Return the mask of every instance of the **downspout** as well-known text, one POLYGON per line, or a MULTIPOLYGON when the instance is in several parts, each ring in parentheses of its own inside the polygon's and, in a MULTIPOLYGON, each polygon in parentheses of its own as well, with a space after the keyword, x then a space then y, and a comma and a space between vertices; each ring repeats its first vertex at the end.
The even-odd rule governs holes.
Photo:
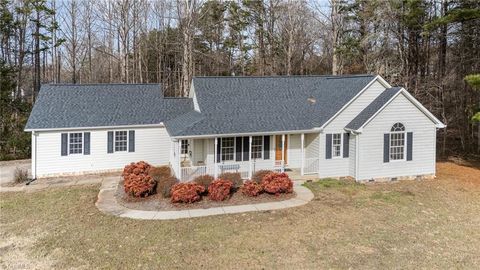
POLYGON ((34 147, 33 146, 32 152, 34 153, 32 163, 33 161, 33 165, 31 169, 32 171, 32 179, 26 182, 26 185, 30 185, 29 184, 37 179, 37 135, 34 130, 33 132, 32 130, 32 135, 33 139, 32 143, 34 147))

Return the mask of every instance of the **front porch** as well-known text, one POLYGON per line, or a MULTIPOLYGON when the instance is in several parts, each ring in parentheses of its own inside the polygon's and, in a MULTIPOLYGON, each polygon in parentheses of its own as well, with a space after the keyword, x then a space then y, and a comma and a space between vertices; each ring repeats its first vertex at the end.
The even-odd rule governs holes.
POLYGON ((171 164, 177 178, 183 181, 190 181, 199 176, 208 174, 216 177, 225 172, 231 172, 240 173, 243 179, 250 179, 255 172, 261 170, 270 170, 295 174, 299 176, 318 174, 319 166, 319 138, 318 133, 294 133, 292 134, 277 134, 228 137, 192 138, 179 138, 172 142, 171 164))

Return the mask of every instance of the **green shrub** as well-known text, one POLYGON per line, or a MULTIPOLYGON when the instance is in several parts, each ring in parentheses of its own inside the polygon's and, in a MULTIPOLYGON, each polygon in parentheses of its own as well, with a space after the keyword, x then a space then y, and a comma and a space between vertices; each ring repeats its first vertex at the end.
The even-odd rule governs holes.
POLYGON ((210 182, 214 181, 214 177, 210 175, 202 175, 197 177, 192 181, 204 187, 206 188, 204 189, 208 189, 208 186, 212 183, 210 182))
POLYGON ((218 178, 220 179, 227 180, 233 183, 233 187, 236 188, 238 188, 242 186, 243 184, 243 179, 241 178, 241 174, 237 172, 236 173, 230 172, 225 172, 221 174, 220 174, 218 178))
POLYGON ((274 171, 268 170, 260 170, 256 172, 255 172, 252 177, 252 181, 254 181, 260 184, 265 176, 273 172, 274 171))

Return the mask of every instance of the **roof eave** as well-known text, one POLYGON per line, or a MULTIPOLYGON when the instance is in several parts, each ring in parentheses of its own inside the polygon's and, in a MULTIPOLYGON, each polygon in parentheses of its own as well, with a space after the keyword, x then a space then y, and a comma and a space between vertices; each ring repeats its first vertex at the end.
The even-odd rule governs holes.
POLYGON ((81 130, 89 130, 110 129, 118 129, 125 128, 129 129, 134 128, 144 128, 161 127, 165 127, 164 123, 162 122, 161 122, 157 124, 151 124, 131 125, 127 125, 107 126, 85 127, 70 127, 48 128, 26 128, 25 127, 24 132, 37 132, 56 131, 60 131, 81 130))

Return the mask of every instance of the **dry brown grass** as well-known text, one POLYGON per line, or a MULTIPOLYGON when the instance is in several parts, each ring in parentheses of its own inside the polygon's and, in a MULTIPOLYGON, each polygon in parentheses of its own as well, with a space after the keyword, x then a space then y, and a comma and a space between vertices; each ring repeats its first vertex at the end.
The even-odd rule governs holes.
POLYGON ((12 243, 12 239, 33 239, 20 246, 6 245, 0 247, 0 268, 15 268, 15 259, 21 252, 28 266, 39 264, 37 268, 51 268, 63 269, 72 267, 118 269, 146 268, 150 269, 167 268, 243 269, 260 268, 302 269, 347 268, 355 269, 388 268, 417 269, 421 268, 436 269, 456 268, 465 269, 479 268, 480 259, 480 169, 460 166, 450 163, 438 163, 438 178, 434 180, 410 181, 366 185, 330 180, 308 184, 315 194, 314 200, 305 206, 277 211, 248 213, 169 221, 142 221, 119 218, 102 214, 94 206, 98 190, 97 186, 64 188, 32 193, 2 193, 0 197, 0 236, 3 243, 12 243), (51 264, 40 263, 47 261, 51 264))

